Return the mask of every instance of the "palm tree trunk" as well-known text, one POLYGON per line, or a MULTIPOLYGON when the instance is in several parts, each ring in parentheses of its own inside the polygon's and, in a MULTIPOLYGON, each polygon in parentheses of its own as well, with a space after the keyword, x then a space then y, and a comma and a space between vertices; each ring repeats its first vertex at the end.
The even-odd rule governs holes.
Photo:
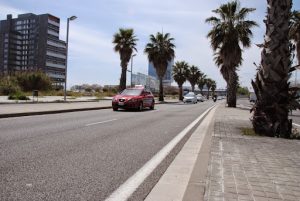
POLYGON ((195 85, 191 85, 192 89, 192 92, 194 92, 195 85))
POLYGON ((237 87, 238 81, 237 83, 238 77, 238 76, 236 72, 234 71, 236 70, 231 70, 231 72, 229 72, 229 74, 227 86, 228 86, 227 91, 227 97, 228 107, 236 107, 236 99, 237 87))
MULTIPOLYGON (((296 43, 296 52, 297 56, 298 64, 300 64, 300 41, 299 41, 296 43)), ((299 34, 299 40, 300 40, 300 32, 299 34)))
POLYGON ((159 101, 164 101, 163 88, 163 77, 160 77, 159 80, 159 101))
POLYGON ((127 70, 127 66, 123 64, 121 64, 122 66, 121 78, 120 79, 119 90, 120 92, 124 90, 125 88, 126 90, 126 80, 127 70))
POLYGON ((203 97, 203 88, 200 88, 200 92, 203 97))
POLYGON ((183 99, 183 94, 182 85, 179 85, 179 100, 182 101, 183 99))
POLYGON ((291 0, 280 1, 276 0, 268 0, 268 15, 265 22, 266 24, 265 44, 261 56, 261 64, 256 76, 255 82, 252 81, 252 85, 255 91, 257 98, 257 100, 252 110, 254 111, 252 119, 253 127, 256 133, 269 136, 275 136, 289 138, 291 133, 292 122, 288 118, 289 92, 288 94, 289 86, 288 82, 289 78, 290 61, 289 40, 288 36, 289 30, 289 18, 292 2, 291 0))

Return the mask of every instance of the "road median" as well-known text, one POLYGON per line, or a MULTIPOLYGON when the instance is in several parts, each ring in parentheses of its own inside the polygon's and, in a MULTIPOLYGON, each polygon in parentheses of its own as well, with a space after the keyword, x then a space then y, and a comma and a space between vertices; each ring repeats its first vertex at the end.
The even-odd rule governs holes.
MULTIPOLYGON (((88 102, 66 103, 54 103, 32 104, 6 104, 8 105, 1 104, 0 107, 0 118, 18 117, 27 116, 39 115, 52 114, 64 113, 71 112, 75 112, 93 110, 110 109, 112 108, 111 103, 111 101, 105 101, 101 102, 88 102)), ((156 102, 156 104, 165 104, 178 103, 178 100, 177 102, 173 101, 168 101, 164 102, 156 102)))

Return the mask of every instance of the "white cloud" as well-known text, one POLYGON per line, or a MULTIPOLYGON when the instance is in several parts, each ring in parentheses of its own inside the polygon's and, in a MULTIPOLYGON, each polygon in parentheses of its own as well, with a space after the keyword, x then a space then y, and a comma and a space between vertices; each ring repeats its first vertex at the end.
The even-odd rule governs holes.
POLYGON ((17 17, 18 14, 20 14, 24 13, 24 11, 20 9, 15 8, 2 3, 0 5, 0 19, 3 20, 1 19, 6 19, 7 14, 11 14, 14 16, 12 17, 17 17))
MULTIPOLYGON (((185 60, 191 64, 196 65, 211 78, 216 80, 219 87, 226 87, 225 83, 213 61, 213 53, 211 49, 206 35, 211 26, 203 22, 206 18, 213 15, 212 10, 217 8, 222 3, 229 2, 226 0, 213 0, 209 1, 197 0, 188 0, 184 1, 178 0, 154 0, 150 1, 132 0, 92 0, 88 1, 76 0, 65 0, 62 2, 38 2, 35 0, 17 1, 4 0, 0 4, 0 18, 5 19, 7 14, 13 13, 14 17, 18 14, 29 12, 35 12, 36 14, 47 13, 53 14, 61 18, 61 38, 65 41, 66 29, 66 17, 74 14, 79 17, 74 21, 70 22, 69 55, 69 78, 71 84, 84 83, 118 84, 121 70, 120 67, 119 55, 113 51, 112 37, 119 27, 127 27, 134 28, 136 34, 139 39, 137 47, 138 51, 137 55, 134 59, 134 72, 138 71, 140 72, 147 73, 148 62, 147 57, 143 52, 145 46, 148 41, 150 35, 162 30, 171 33, 171 36, 175 38, 176 50, 176 60, 185 60)), ((260 63, 260 50, 254 45, 249 49, 244 51, 244 62, 239 71, 240 79, 243 85, 250 86, 250 80, 255 76, 255 69, 253 62, 260 63)), ((240 0, 243 7, 257 7, 255 13, 250 15, 249 18, 255 20, 260 24, 260 28, 255 28, 253 42, 260 43, 263 41, 264 25, 262 21, 265 16, 266 6, 266 1, 256 0, 240 0)), ((293 3, 299 6, 299 3, 293 3)))

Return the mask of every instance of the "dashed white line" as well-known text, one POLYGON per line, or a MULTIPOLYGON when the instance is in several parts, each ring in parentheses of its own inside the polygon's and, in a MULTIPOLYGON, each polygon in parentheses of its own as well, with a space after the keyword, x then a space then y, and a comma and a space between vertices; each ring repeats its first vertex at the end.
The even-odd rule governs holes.
POLYGON ((87 124, 84 126, 90 126, 100 124, 106 123, 118 120, 116 119, 112 119, 110 120, 109 120, 98 122, 87 124))

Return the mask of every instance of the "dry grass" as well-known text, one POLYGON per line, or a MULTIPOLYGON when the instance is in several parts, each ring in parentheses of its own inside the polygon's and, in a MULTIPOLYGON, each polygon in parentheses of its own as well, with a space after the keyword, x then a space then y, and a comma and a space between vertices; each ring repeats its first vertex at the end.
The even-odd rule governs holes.
POLYGON ((255 131, 254 132, 253 128, 249 128, 243 127, 245 128, 240 128, 242 132, 243 135, 252 136, 258 136, 257 132, 256 134, 255 131))

